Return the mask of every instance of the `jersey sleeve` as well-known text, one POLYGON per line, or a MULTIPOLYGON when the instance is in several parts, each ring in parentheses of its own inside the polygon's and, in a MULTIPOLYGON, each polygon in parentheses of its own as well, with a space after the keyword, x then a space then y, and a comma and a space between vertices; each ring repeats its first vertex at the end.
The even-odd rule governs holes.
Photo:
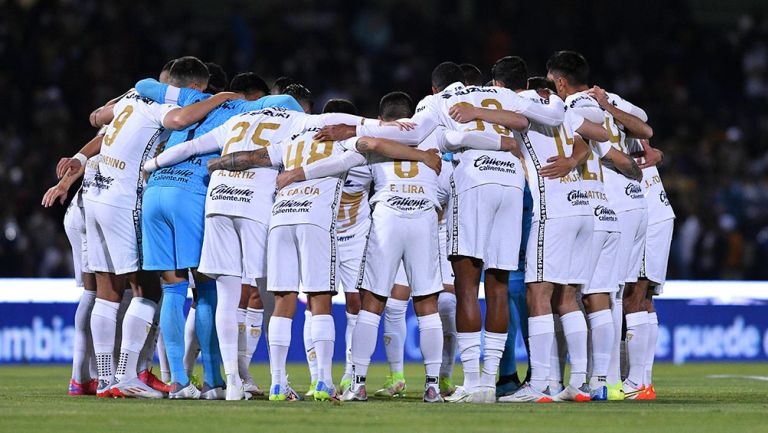
POLYGON ((147 161, 144 166, 144 170, 150 173, 158 169, 175 165, 193 156, 216 152, 220 151, 222 141, 223 143, 222 131, 226 131, 223 125, 195 139, 171 147, 162 152, 160 155, 147 161))
MULTIPOLYGON (((304 172, 306 180, 339 175, 346 172, 352 168, 364 165, 367 161, 365 156, 353 150, 349 150, 340 154, 325 158, 315 163, 304 167, 304 172)), ((354 140, 350 139, 345 141, 354 140)))
POLYGON ((137 82, 135 86, 136 92, 141 96, 152 100, 161 104, 168 103, 176 104, 178 102, 179 88, 158 82, 157 80, 150 78, 144 79, 137 82), (172 88, 172 90, 169 95, 168 90, 172 88))
POLYGON ((556 95, 552 94, 547 101, 549 103, 538 103, 524 97, 515 94, 516 98, 510 98, 512 107, 511 111, 514 111, 525 116, 532 121, 547 126, 558 126, 564 121, 565 109, 563 101, 556 95))
POLYGON ((605 142, 597 142, 597 144, 596 148, 600 157, 602 158, 605 157, 612 148, 611 142, 607 141, 605 142))
POLYGON ((476 131, 465 132, 455 131, 445 131, 443 143, 444 148, 439 150, 444 152, 449 151, 454 151, 463 148, 468 148, 480 150, 487 150, 498 151, 501 146, 501 136, 496 134, 492 134, 476 131))
POLYGON ((610 94, 611 99, 615 102, 615 106, 619 109, 634 116, 640 118, 643 122, 647 122, 648 118, 647 114, 644 110, 628 101, 615 94, 610 94))
POLYGON ((267 150, 271 163, 273 167, 278 167, 282 165, 283 161, 283 156, 285 144, 284 140, 263 148, 267 150))
POLYGON ((328 125, 344 124, 345 125, 359 125, 363 123, 363 117, 343 113, 325 113, 318 115, 312 115, 308 116, 306 126, 308 128, 317 127, 321 128, 328 125))
POLYGON ((600 124, 604 123, 605 116, 602 109, 594 99, 586 95, 581 95, 570 101, 567 107, 567 111, 573 111, 591 122, 600 124))
POLYGON ((176 109, 180 109, 181 107, 177 105, 173 104, 153 104, 151 112, 153 116, 153 121, 159 125, 165 128, 164 123, 165 119, 168 114, 176 109))
POLYGON ((303 112, 303 109, 293 97, 289 95, 268 95, 261 98, 256 102, 260 101, 261 105, 258 109, 270 107, 281 107, 293 111, 303 112))
POLYGON ((361 137, 366 136, 394 140, 406 144, 414 145, 419 143, 428 137, 437 126, 437 123, 431 118, 427 116, 418 117, 414 116, 413 120, 415 127, 410 130, 401 130, 396 126, 376 126, 358 125, 356 128, 356 136, 361 137))
POLYGON ((568 110, 565 114, 565 120, 570 126, 570 127, 574 133, 578 133, 577 130, 585 123, 585 118, 573 110, 568 110))

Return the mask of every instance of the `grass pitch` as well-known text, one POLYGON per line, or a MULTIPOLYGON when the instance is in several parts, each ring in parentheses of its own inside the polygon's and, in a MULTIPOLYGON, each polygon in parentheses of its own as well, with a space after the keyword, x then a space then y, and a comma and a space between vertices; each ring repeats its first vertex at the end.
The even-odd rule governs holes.
MULTIPOLYGON (((421 365, 406 365, 409 392, 406 398, 396 400, 373 398, 368 403, 272 402, 263 400, 236 402, 100 399, 93 397, 67 397, 66 392, 70 369, 63 366, 38 366, 0 367, 0 432, 152 432, 252 432, 256 431, 313 432, 333 431, 338 433, 366 431, 449 432, 597 432, 601 433, 637 431, 650 432, 768 432, 768 369, 765 364, 700 364, 681 366, 659 364, 655 369, 655 384, 659 398, 652 402, 561 403, 557 404, 429 405, 420 402, 423 378, 421 365), (711 375, 729 375, 723 378, 710 378, 711 375)), ((298 364, 288 367, 292 382, 297 390, 305 391, 308 385, 306 366, 298 364)), ((379 364, 372 367, 369 373, 369 394, 383 382, 387 367, 379 364)), ((268 367, 257 363, 251 367, 257 382, 266 388, 269 382, 268 367)), ((334 378, 340 379, 343 366, 336 366, 334 378)), ((455 377, 460 382, 460 369, 455 377)))

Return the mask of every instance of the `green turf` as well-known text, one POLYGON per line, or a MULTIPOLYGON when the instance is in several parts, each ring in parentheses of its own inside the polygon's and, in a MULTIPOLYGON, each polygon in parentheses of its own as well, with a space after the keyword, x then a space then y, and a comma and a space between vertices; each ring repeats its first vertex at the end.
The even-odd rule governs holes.
MULTIPOLYGON (((714 364, 675 366, 662 364, 656 367, 655 383, 659 397, 653 402, 634 402, 535 404, 457 405, 451 404, 429 405, 420 402, 423 378, 420 365, 406 365, 409 392, 405 399, 394 400, 373 398, 369 403, 271 402, 265 400, 236 402, 118 400, 89 397, 67 397, 66 392, 69 369, 62 366, 24 367, 0 367, 0 432, 88 432, 93 431, 147 433, 170 431, 178 433, 279 431, 300 433, 329 431, 342 432, 374 431, 441 432, 593 432, 597 433, 637 431, 652 432, 768 432, 768 381, 743 378, 711 379, 708 375, 719 374, 764 376, 768 371, 765 364, 714 364)), ((308 385, 305 365, 289 366, 290 377, 297 390, 305 391, 308 385)), ((369 393, 384 380, 385 368, 379 364, 369 371, 369 393)), ((259 384, 268 385, 267 365, 253 365, 252 370, 259 384)), ((335 372, 337 381, 341 374, 339 367, 335 372)))

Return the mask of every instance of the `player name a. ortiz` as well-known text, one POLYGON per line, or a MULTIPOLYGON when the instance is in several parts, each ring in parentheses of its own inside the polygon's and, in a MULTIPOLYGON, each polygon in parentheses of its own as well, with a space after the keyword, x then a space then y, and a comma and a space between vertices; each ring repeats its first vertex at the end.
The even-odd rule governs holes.
POLYGON ((234 178, 240 178, 248 180, 254 179, 256 173, 247 171, 237 171, 219 170, 219 176, 224 176, 234 178))
POLYGON ((491 170, 514 174, 516 173, 516 167, 514 161, 507 161, 501 160, 485 155, 475 158, 474 167, 481 171, 491 170))

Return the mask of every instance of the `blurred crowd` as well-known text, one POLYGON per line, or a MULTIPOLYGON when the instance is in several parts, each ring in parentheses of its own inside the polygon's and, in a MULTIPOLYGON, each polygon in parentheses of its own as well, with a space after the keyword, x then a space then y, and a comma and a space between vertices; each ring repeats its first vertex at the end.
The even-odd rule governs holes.
POLYGON ((187 0, 112 2, 97 0, 0 0, 0 96, 0 194, 4 205, 0 211, 0 277, 52 277, 72 275, 70 251, 61 223, 65 207, 44 210, 39 204, 44 191, 56 182, 54 168, 60 156, 70 156, 95 133, 88 124, 88 112, 131 87, 138 79, 157 76, 164 61, 187 54, 222 65, 231 77, 238 72, 255 71, 270 82, 280 75, 290 76, 313 91, 316 112, 332 96, 352 99, 364 115, 375 116, 379 97, 391 90, 405 90, 417 100, 430 91, 429 72, 442 60, 473 63, 486 73, 497 58, 511 54, 523 56, 533 73, 542 74, 549 54, 560 49, 577 49, 590 60, 593 82, 625 97, 648 111, 655 134, 652 144, 667 154, 660 172, 677 216, 669 278, 712 279, 768 279, 768 133, 768 23, 757 10, 725 13, 694 9, 696 1, 630 2, 618 7, 611 1, 478 2, 470 0, 372 1, 218 1, 187 0))

